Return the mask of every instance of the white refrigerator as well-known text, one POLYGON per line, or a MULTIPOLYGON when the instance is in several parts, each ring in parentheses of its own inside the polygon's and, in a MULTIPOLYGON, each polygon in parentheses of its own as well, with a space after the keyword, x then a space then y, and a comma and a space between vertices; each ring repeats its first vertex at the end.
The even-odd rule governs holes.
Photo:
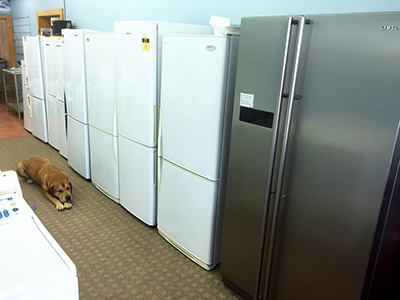
POLYGON ((166 240, 199 265, 208 270, 213 269, 220 260, 220 249, 227 166, 227 156, 229 142, 238 42, 238 37, 182 35, 165 35, 163 41, 163 51, 161 97, 159 143, 159 183, 158 206, 158 231, 166 240))
POLYGON ((75 29, 63 29, 62 34, 64 38, 63 53, 64 79, 65 98, 67 110, 68 144, 67 142, 68 154, 68 163, 76 172, 86 179, 90 179, 90 167, 89 136, 88 114, 87 101, 86 76, 84 41, 87 30, 75 29))
POLYGON ((44 82, 42 65, 41 42, 39 36, 29 36, 23 37, 25 70, 24 79, 28 94, 27 96, 30 107, 30 113, 29 115, 32 134, 36 137, 47 143, 48 141, 48 136, 47 117, 44 87, 44 82))
POLYGON ((117 125, 117 113, 115 89, 115 37, 114 33, 85 33, 85 40, 86 75, 87 85, 88 108, 90 145, 91 179, 92 183, 102 192, 117 203, 119 203, 118 150, 117 125))
POLYGON ((45 88, 48 122, 48 134, 49 144, 58 150, 62 155, 67 156, 66 115, 64 100, 63 66, 62 47, 63 43, 62 38, 44 37, 42 39, 45 81, 45 88))
POLYGON ((21 63, 22 83, 22 92, 23 102, 24 122, 24 128, 30 132, 32 132, 32 116, 33 118, 32 111, 32 107, 30 101, 30 97, 28 89, 26 85, 26 79, 27 75, 26 74, 25 61, 21 59, 21 63))
POLYGON ((169 33, 187 33, 210 34, 212 30, 210 26, 206 26, 148 21, 128 21, 124 22, 115 22, 114 27, 116 35, 116 83, 118 114, 118 131, 120 178, 120 204, 139 219, 151 226, 156 225, 156 210, 157 206, 156 199, 157 171, 156 157, 157 141, 157 125, 159 94, 161 70, 162 35, 169 33))

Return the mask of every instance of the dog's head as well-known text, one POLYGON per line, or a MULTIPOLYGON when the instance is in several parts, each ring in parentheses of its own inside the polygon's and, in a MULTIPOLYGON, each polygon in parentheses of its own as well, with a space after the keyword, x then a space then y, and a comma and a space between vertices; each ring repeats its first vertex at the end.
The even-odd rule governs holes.
POLYGON ((59 200, 60 202, 64 203, 72 200, 72 194, 71 196, 72 190, 72 186, 71 182, 64 182, 62 183, 54 184, 48 189, 48 193, 59 200))

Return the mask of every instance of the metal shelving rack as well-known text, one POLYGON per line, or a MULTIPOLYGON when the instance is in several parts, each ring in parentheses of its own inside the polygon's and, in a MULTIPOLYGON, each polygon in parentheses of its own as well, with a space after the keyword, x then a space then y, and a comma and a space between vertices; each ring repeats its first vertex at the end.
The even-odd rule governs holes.
POLYGON ((14 68, 9 69, 2 69, 3 76, 4 92, 5 95, 6 109, 8 112, 10 107, 16 111, 17 111, 19 119, 21 119, 21 114, 23 111, 22 87, 21 69, 14 68))

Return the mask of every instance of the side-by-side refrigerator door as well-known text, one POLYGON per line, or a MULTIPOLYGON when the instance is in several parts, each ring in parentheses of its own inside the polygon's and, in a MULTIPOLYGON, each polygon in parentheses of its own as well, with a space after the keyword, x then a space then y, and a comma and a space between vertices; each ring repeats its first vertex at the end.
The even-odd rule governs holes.
POLYGON ((280 123, 282 119, 281 113, 286 104, 282 95, 288 93, 288 87, 284 85, 286 77, 290 76, 291 70, 288 58, 292 56, 298 26, 288 17, 272 17, 270 18, 246 18, 242 19, 235 93, 227 187, 223 232, 221 267, 224 282, 248 297, 256 298, 262 274, 260 264, 264 252, 265 228, 269 203, 273 201, 272 180, 274 172, 274 160, 278 152, 277 141, 282 135, 280 123), (259 29, 264 29, 261 35, 259 29))
MULTIPOLYGON (((292 120, 287 119, 282 147, 288 146, 286 160, 281 159, 279 177, 284 185, 280 192, 278 183, 276 197, 281 196, 280 206, 274 206, 275 215, 277 219, 272 247, 271 271, 267 299, 360 299, 366 277, 376 227, 382 204, 399 123, 400 102, 396 100, 400 92, 400 86, 397 79, 400 67, 398 58, 399 40, 395 38, 396 32, 382 25, 398 23, 399 13, 373 13, 367 14, 317 15, 309 16, 309 22, 304 27, 304 35, 300 58, 305 64, 299 66, 299 74, 303 73, 302 83, 298 82, 301 98, 292 102, 292 120)), ((381 295, 381 299, 390 299, 381 295)))

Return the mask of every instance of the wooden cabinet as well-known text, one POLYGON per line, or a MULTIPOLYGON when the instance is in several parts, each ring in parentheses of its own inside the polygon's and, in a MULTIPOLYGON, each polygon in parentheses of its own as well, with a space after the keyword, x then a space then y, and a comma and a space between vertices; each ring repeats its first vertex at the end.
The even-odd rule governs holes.
POLYGON ((63 9, 64 8, 60 8, 58 9, 53 9, 49 10, 39 11, 36 12, 37 20, 37 25, 38 35, 42 34, 41 33, 41 28, 52 28, 51 23, 51 18, 55 17, 59 17, 61 19, 59 20, 64 20, 63 9))
POLYGON ((9 14, 0 14, 0 58, 4 59, 7 65, 7 68, 16 66, 15 46, 14 43, 14 36, 12 24, 12 16, 9 14))

